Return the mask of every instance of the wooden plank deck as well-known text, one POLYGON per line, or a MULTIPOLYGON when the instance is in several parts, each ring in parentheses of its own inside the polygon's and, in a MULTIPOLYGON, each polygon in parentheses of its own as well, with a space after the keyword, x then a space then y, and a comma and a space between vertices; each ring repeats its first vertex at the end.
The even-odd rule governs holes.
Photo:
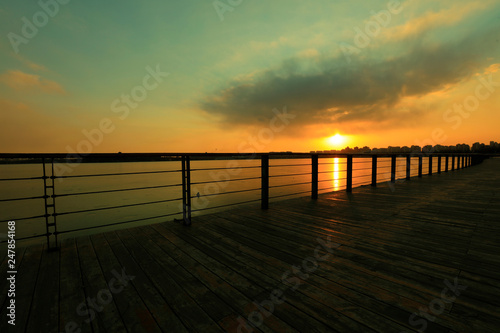
POLYGON ((302 198, 272 203, 269 210, 263 211, 253 205, 195 218, 190 228, 170 222, 65 240, 58 252, 44 252, 44 245, 21 248, 17 250, 18 270, 16 285, 16 327, 7 326, 7 259, 3 248, 0 254, 0 297, 1 311, 0 332, 373 332, 497 332, 500 324, 500 159, 490 159, 481 165, 459 171, 434 175, 397 184, 394 192, 387 186, 355 188, 352 194, 341 192, 323 195, 316 201, 302 198))

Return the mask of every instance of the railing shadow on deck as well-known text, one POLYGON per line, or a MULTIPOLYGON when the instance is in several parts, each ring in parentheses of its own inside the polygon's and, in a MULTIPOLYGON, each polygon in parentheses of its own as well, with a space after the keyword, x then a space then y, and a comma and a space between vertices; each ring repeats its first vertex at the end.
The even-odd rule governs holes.
POLYGON ((293 196, 310 194, 312 199, 317 199, 319 193, 341 190, 352 192, 353 187, 361 185, 377 186, 379 182, 387 181, 393 184, 399 179, 409 180, 413 177, 422 177, 424 173, 424 164, 428 164, 425 175, 458 170, 481 163, 488 155, 466 153, 434 154, 417 153, 381 154, 276 153, 233 154, 227 153, 177 153, 120 154, 90 154, 84 157, 72 158, 65 154, 0 154, 0 164, 28 163, 41 165, 40 174, 23 177, 0 178, 0 184, 38 181, 43 189, 43 195, 0 198, 0 204, 38 200, 43 207, 44 214, 1 217, 0 226, 12 221, 44 220, 46 232, 17 238, 18 241, 45 237, 48 250, 58 249, 58 235, 93 229, 181 216, 183 225, 191 225, 192 215, 207 210, 220 209, 237 205, 260 202, 261 209, 268 209, 270 201, 293 196), (131 219, 105 224, 62 230, 58 228, 58 218, 77 214, 99 212, 140 206, 171 203, 179 203, 177 211, 131 219), (140 193, 149 190, 174 188, 179 197, 92 208, 61 211, 61 207, 55 203, 64 197, 79 197, 110 193, 127 192, 140 193), (176 174, 178 180, 172 183, 126 188, 116 188, 93 191, 57 192, 58 184, 66 179, 89 179, 103 177, 122 177, 155 174, 176 174), (70 174, 80 163, 127 162, 145 162, 148 161, 172 161, 181 166, 168 170, 82 174, 70 174), (212 193, 201 193, 204 198, 222 195, 234 195, 244 193, 260 193, 259 197, 251 200, 238 201, 216 206, 193 209, 192 200, 200 197, 200 193, 192 194, 192 186, 209 184, 217 189, 212 193), (260 178, 260 186, 230 191, 222 191, 229 182, 257 182, 260 178), (191 168, 192 164, 201 161, 228 161, 225 167, 191 168), (199 172, 218 172, 217 176, 212 176, 210 180, 192 181, 192 175, 199 172), (301 185, 301 191, 270 196, 270 190, 279 190, 301 185), (275 174, 269 170, 287 170, 294 167, 308 168, 307 172, 275 174), (257 172, 250 177, 231 177, 237 173, 230 170, 244 170, 257 172), (310 178, 301 182, 283 181, 286 177, 310 178), (241 166, 239 161, 254 161, 254 165, 241 166), (289 160, 306 160, 306 163, 290 164, 289 160), (282 161, 287 160, 287 164, 270 164, 270 161, 282 161), (281 183, 272 185, 269 180, 282 179, 281 183), (333 172, 333 178, 320 179, 322 175, 327 175, 333 172), (333 170, 322 170, 328 166, 333 166, 333 170), (364 174, 355 176, 356 171, 364 174), (318 186, 325 183, 327 188, 318 186), (359 179, 357 183, 352 182, 359 179))

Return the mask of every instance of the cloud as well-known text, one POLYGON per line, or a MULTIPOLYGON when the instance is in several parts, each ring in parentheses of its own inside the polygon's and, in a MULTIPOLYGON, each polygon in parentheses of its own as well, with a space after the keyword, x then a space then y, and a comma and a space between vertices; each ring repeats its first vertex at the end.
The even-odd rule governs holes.
POLYGON ((306 49, 302 51, 298 54, 299 57, 304 58, 309 58, 316 57, 320 54, 319 53, 316 49, 312 48, 308 49, 306 49))
POLYGON ((31 90, 32 91, 39 91, 51 94, 65 94, 65 91, 61 85, 54 81, 44 79, 38 75, 29 74, 18 70, 10 70, 0 76, 0 82, 2 82, 13 89, 19 91, 31 90))
POLYGON ((249 44, 251 48, 255 51, 263 51, 271 49, 277 49, 275 48, 281 47, 290 43, 291 42, 290 38, 285 37, 281 36, 278 40, 270 42, 251 41, 249 44))
POLYGON ((485 69, 484 75, 492 74, 497 72, 500 71, 500 63, 496 63, 489 66, 489 67, 485 69))
POLYGON ((429 11, 420 16, 414 18, 401 25, 386 29, 384 34, 386 38, 393 41, 404 40, 435 29, 441 27, 454 25, 458 23, 475 12, 485 10, 493 4, 495 4, 495 0, 487 0, 479 2, 457 3, 452 4, 451 8, 447 8, 437 12, 429 11))
POLYGON ((200 101, 200 108, 213 115, 222 116, 223 123, 246 125, 267 122, 273 116, 272 109, 285 106, 297 116, 294 124, 300 125, 333 123, 353 121, 385 122, 389 120, 410 122, 424 114, 432 111, 416 106, 409 110, 401 105, 410 97, 421 97, 447 89, 464 81, 498 61, 498 50, 500 44, 496 41, 500 24, 496 22, 486 27, 478 27, 462 38, 456 38, 451 41, 431 42, 413 35, 398 44, 399 54, 391 54, 391 44, 383 45, 377 51, 365 50, 357 57, 352 56, 353 62, 348 64, 342 54, 326 57, 297 57, 288 59, 276 68, 263 71, 245 80, 235 80, 213 94, 200 101))
POLYGON ((16 53, 15 58, 26 66, 35 71, 45 71, 48 69, 42 65, 37 64, 23 57, 16 53))

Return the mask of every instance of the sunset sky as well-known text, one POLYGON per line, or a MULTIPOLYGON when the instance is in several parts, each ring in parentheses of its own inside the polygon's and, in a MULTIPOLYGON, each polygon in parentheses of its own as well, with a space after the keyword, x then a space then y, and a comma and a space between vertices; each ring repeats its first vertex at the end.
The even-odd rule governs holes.
POLYGON ((487 0, 478 2, 457 0, 433 1, 356 1, 317 0, 313 2, 293 0, 253 0, 113 1, 41 0, 48 5, 43 9, 37 1, 4 0, 0 7, 0 152, 175 152, 308 151, 367 145, 373 147, 434 144, 451 145, 462 143, 500 141, 500 2, 487 0))

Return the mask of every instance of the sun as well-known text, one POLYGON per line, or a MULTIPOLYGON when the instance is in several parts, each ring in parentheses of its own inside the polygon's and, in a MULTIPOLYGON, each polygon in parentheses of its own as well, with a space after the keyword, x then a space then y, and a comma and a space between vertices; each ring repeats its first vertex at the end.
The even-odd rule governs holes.
POLYGON ((333 136, 329 137, 327 140, 329 144, 337 148, 341 146, 345 141, 345 137, 338 133, 333 136))

